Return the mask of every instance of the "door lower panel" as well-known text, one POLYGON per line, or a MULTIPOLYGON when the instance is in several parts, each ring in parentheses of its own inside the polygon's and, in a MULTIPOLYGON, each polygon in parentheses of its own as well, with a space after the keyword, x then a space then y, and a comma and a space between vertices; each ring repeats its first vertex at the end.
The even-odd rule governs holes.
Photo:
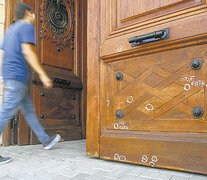
MULTIPOLYGON (((143 165, 162 168, 166 168, 178 170, 195 172, 202 173, 206 174, 207 170, 207 161, 206 157, 207 151, 207 142, 204 138, 207 134, 200 135, 204 137, 199 140, 191 137, 181 137, 172 138, 172 133, 170 137, 166 137, 161 138, 157 136, 153 136, 153 133, 145 132, 145 134, 136 134, 130 133, 124 136, 120 134, 120 138, 117 132, 115 137, 111 137, 115 134, 107 135, 102 135, 100 138, 100 157, 103 159, 113 160, 115 161, 128 162, 143 165), (146 135, 149 133, 151 135, 146 135)), ((199 136, 199 134, 196 135, 199 136)))
MULTIPOLYGON (((33 97, 35 100, 36 112, 37 116, 49 135, 52 136, 57 133, 61 135, 62 141, 69 140, 82 139, 82 130, 80 118, 80 98, 81 90, 75 89, 68 89, 58 88, 46 89, 41 86, 33 85, 33 97)), ((38 142, 35 135, 31 131, 31 144, 34 144, 38 142)))

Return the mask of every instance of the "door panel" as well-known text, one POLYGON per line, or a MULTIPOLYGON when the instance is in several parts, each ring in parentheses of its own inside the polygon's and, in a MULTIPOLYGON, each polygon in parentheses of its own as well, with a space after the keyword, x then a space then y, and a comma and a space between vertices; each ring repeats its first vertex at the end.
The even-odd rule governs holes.
MULTIPOLYGON (((41 63, 48 74, 53 81, 53 85, 52 89, 44 89, 37 74, 32 71, 30 91, 33 96, 37 116, 49 135, 53 135, 57 133, 61 135, 62 141, 69 140, 82 139, 84 131, 81 130, 85 128, 85 118, 83 112, 85 109, 85 94, 82 94, 83 86, 85 82, 84 75, 85 77, 86 67, 83 67, 86 53, 85 52, 85 42, 83 42, 83 37, 86 33, 83 29, 84 21, 83 15, 85 4, 82 0, 62 0, 58 1, 48 0, 30 1, 24 0, 34 7, 36 16, 36 49, 41 63)), ((30 144, 34 144, 38 143, 37 139, 33 132, 30 130, 29 141, 30 144)), ((20 130, 26 127, 20 126, 20 130)))
MULTIPOLYGON (((70 89, 54 88, 50 90, 48 90, 42 87, 36 86, 34 84, 33 91, 33 97, 36 101, 35 106, 36 104, 36 112, 38 116, 40 119, 41 124, 46 128, 48 134, 51 135, 55 135, 53 134, 58 133, 62 136, 62 140, 74 140, 81 139, 81 124, 79 115, 80 113, 80 97, 81 91, 79 90, 70 89)), ((36 138, 33 136, 32 140, 31 138, 32 143, 36 142, 36 138)))
POLYGON ((207 173, 207 162, 204 154, 207 154, 206 92, 206 75, 205 70, 207 66, 206 62, 207 44, 207 28, 206 20, 207 10, 206 1, 198 0, 151 1, 147 0, 135 1, 131 0, 125 1, 113 1, 105 0, 100 3, 100 34, 101 38, 100 49, 100 131, 100 158, 129 162, 155 167, 160 167, 204 173, 207 173), (158 41, 139 45, 133 47, 129 40, 130 38, 143 35, 164 29, 169 29, 169 38, 158 41), (197 70, 194 65, 195 62, 201 65, 197 70))
POLYGON ((40 58, 42 63, 48 65, 62 68, 66 69, 73 70, 74 60, 74 44, 75 22, 75 18, 77 14, 75 16, 75 7, 78 3, 73 0, 69 1, 60 1, 61 4, 55 3, 52 1, 43 0, 38 3, 40 3, 40 11, 39 18, 40 24, 39 22, 40 54, 40 58))
POLYGON ((125 122, 128 130, 176 131, 199 132, 207 132, 207 126, 204 116, 198 120, 192 116, 192 111, 197 105, 203 109, 204 109, 204 86, 206 86, 203 70, 205 65, 203 64, 201 70, 191 70, 193 69, 189 66, 196 56, 203 61, 206 57, 206 50, 207 46, 205 45, 188 48, 184 48, 167 52, 163 52, 143 57, 143 56, 126 60, 118 61, 107 64, 107 70, 105 75, 107 83, 104 91, 105 93, 107 112, 107 118, 103 120, 103 124, 106 120, 108 124, 107 128, 112 129, 117 128, 118 124, 125 122), (116 116, 116 110, 123 110, 124 118, 120 121, 116 116), (122 82, 116 79, 116 74, 119 72, 124 73, 122 82), (177 120, 179 120, 179 126, 177 126, 177 120), (107 78, 111 76, 110 80, 107 78))
MULTIPOLYGON (((167 40, 154 43, 144 45, 138 49, 136 49, 136 53, 148 54, 154 52, 159 51, 159 48, 163 48, 164 45, 166 49, 170 49, 175 48, 179 43, 181 47, 184 42, 183 39, 191 37, 192 39, 195 38, 205 37, 204 33, 207 32, 206 15, 202 14, 206 12, 206 1, 198 0, 191 0, 189 1, 178 1, 181 3, 172 3, 177 1, 158 1, 162 3, 158 5, 157 1, 153 1, 152 5, 154 4, 153 8, 164 6, 166 11, 166 13, 158 8, 156 12, 150 13, 151 17, 149 17, 146 15, 140 16, 146 19, 132 18, 131 19, 130 15, 124 15, 124 17, 128 18, 126 21, 122 22, 121 13, 124 14, 127 10, 127 14, 134 14, 134 17, 139 16, 138 10, 134 12, 133 4, 138 4, 136 7, 142 6, 137 9, 144 9, 141 11, 147 12, 150 7, 147 1, 133 1, 133 3, 125 3, 125 1, 111 1, 114 3, 109 3, 109 1, 103 1, 101 4, 101 25, 102 29, 101 38, 101 44, 100 53, 102 58, 108 61, 109 57, 114 57, 116 53, 129 56, 128 51, 132 51, 131 45, 128 40, 133 37, 142 35, 167 28, 169 28, 169 37, 167 40), (121 11, 121 5, 117 6, 122 2, 123 7, 124 11, 121 11), (155 14, 159 12, 159 16, 155 14), (163 5, 168 2, 168 5, 163 5), (181 6, 180 8, 177 7, 181 6), (179 9, 174 8, 176 7, 179 9)), ((193 43, 192 41, 187 43, 193 43)))
POLYGON ((142 1, 130 0, 124 1, 126 0, 116 1, 114 0, 115 9, 118 11, 114 12, 113 16, 117 15, 117 29, 122 28, 127 25, 133 24, 137 24, 143 22, 147 23, 147 21, 158 18, 158 17, 162 19, 167 15, 172 16, 173 13, 178 13, 176 12, 181 11, 201 5, 203 5, 203 1, 201 0, 168 0, 164 1, 154 0, 148 0, 142 1))
MULTIPOLYGON (((81 139, 81 124, 79 113, 80 115, 80 92, 82 88, 81 82, 77 73, 76 66, 79 66, 79 60, 73 55, 79 51, 77 44, 75 46, 75 30, 77 33, 77 28, 74 28, 78 21, 79 2, 74 0, 68 1, 58 1, 42 0, 38 2, 40 11, 38 13, 38 24, 37 22, 38 32, 37 36, 39 40, 39 56, 42 64, 52 79, 54 84, 52 90, 43 90, 39 83, 34 83, 33 90, 32 90, 38 115, 48 134, 51 135, 58 133, 62 136, 62 140, 81 139), (74 89, 77 83, 79 84, 79 89, 74 89), (76 100, 74 102, 71 96, 75 96, 76 100), (45 94, 41 97, 41 92, 45 94)), ((33 78, 33 82, 40 82, 36 74, 33 78)), ((30 143, 37 143, 36 139, 32 136, 30 143)))
POLYGON ((116 132, 118 133, 112 133, 101 136, 100 143, 100 150, 101 158, 124 162, 128 162, 147 166, 164 168, 173 169, 184 171, 188 171, 202 173, 206 173, 206 166, 207 162, 206 157, 206 150, 207 146, 206 141, 206 136, 201 140, 193 141, 193 139, 199 139, 202 137, 195 137, 191 139, 183 138, 183 133, 181 137, 177 138, 173 137, 170 133, 171 139, 167 138, 162 138, 162 134, 158 134, 158 138, 153 134, 147 133, 147 139, 146 137, 146 133, 142 135, 134 133, 129 135, 116 132))

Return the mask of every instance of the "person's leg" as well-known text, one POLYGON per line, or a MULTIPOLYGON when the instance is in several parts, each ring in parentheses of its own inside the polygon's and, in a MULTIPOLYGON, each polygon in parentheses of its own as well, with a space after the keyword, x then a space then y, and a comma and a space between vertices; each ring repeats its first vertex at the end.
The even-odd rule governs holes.
POLYGON ((50 136, 48 136, 44 129, 37 118, 35 112, 34 106, 32 101, 28 94, 29 93, 27 93, 22 101, 20 105, 20 108, 28 124, 33 131, 34 132, 41 143, 44 144, 50 141, 50 136))
POLYGON ((48 136, 44 129, 37 118, 35 113, 35 109, 32 101, 28 93, 27 93, 24 98, 20 105, 21 110, 22 110, 23 115, 24 115, 27 122, 34 132, 41 143, 43 144, 44 148, 44 149, 48 150, 52 148, 61 138, 60 135, 56 134, 56 135, 52 137, 48 136))
POLYGON ((7 123, 15 114, 18 110, 18 106, 24 97, 26 95, 24 95, 26 91, 26 87, 24 84, 14 80, 6 80, 4 84, 4 90, 5 88, 3 99, 3 103, 0 112, 0 135, 1 135, 7 123))
MULTIPOLYGON (((4 83, 4 87, 5 89, 3 99, 3 103, 0 112, 0 135, 1 135, 7 123, 15 114, 18 110, 18 106, 24 97, 26 95, 24 95, 26 91, 26 87, 23 83, 13 80, 6 80, 4 83)), ((0 165, 11 161, 11 158, 9 157, 4 157, 0 156, 0 165)))

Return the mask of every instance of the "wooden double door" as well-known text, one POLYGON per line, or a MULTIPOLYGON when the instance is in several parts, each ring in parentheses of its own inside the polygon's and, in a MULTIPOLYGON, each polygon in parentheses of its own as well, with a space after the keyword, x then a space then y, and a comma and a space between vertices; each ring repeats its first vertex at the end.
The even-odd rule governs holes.
MULTIPOLYGON (((36 51, 43 67, 53 81, 54 86, 50 89, 44 89, 37 74, 31 71, 30 86, 30 93, 33 99, 37 116, 49 135, 53 135, 57 133, 61 135, 63 141, 80 139, 85 138, 86 108, 86 43, 86 1, 82 0, 40 0, 36 1, 24 0, 20 2, 25 2, 29 4, 33 7, 36 17, 35 29, 36 39, 36 51)), ((13 129, 9 126, 5 132, 5 145, 14 144, 13 139, 16 139, 16 143, 21 145, 26 144, 34 144, 39 143, 35 135, 29 127, 20 112, 18 127, 18 134, 13 134, 13 129)), ((16 1, 7 2, 7 15, 12 16, 11 13, 15 8, 16 1)), ((14 15, 13 18, 15 20, 14 15)))
POLYGON ((88 0, 88 51, 88 79, 87 84, 88 88, 87 121, 87 154, 93 156, 116 161, 127 162, 149 166, 167 168, 207 174, 207 122, 206 117, 207 103, 206 94, 207 80, 206 76, 207 68, 207 0, 104 0, 100 1, 88 0))

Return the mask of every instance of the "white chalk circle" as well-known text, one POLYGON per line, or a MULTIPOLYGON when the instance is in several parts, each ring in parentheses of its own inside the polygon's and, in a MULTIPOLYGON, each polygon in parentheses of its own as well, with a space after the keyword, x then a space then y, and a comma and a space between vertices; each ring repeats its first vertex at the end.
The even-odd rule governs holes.
POLYGON ((119 160, 120 156, 118 154, 114 154, 114 160, 119 160))
POLYGON ((127 99, 127 103, 129 103, 129 104, 133 102, 133 96, 129 96, 127 99))
POLYGON ((126 157, 122 155, 120 157, 120 155, 116 153, 114 156, 114 160, 121 161, 126 161, 126 157))
POLYGON ((142 161, 143 163, 147 163, 148 161, 148 157, 145 155, 142 156, 142 161))
POLYGON ((185 84, 184 89, 186 91, 190 90, 191 88, 190 84, 185 84))
POLYGON ((110 101, 108 99, 107 101, 107 106, 109 106, 110 105, 110 101))
POLYGON ((155 163, 154 162, 150 162, 149 165, 152 167, 154 167, 155 163))
POLYGON ((118 129, 119 128, 119 124, 118 123, 114 123, 114 129, 118 129))
POLYGON ((149 104, 148 103, 145 107, 146 110, 151 111, 154 109, 153 106, 154 105, 149 104))
POLYGON ((157 162, 158 160, 159 159, 155 156, 152 156, 151 160, 153 161, 151 162, 157 162))
POLYGON ((122 155, 119 157, 120 162, 121 161, 126 161, 126 157, 122 155))

